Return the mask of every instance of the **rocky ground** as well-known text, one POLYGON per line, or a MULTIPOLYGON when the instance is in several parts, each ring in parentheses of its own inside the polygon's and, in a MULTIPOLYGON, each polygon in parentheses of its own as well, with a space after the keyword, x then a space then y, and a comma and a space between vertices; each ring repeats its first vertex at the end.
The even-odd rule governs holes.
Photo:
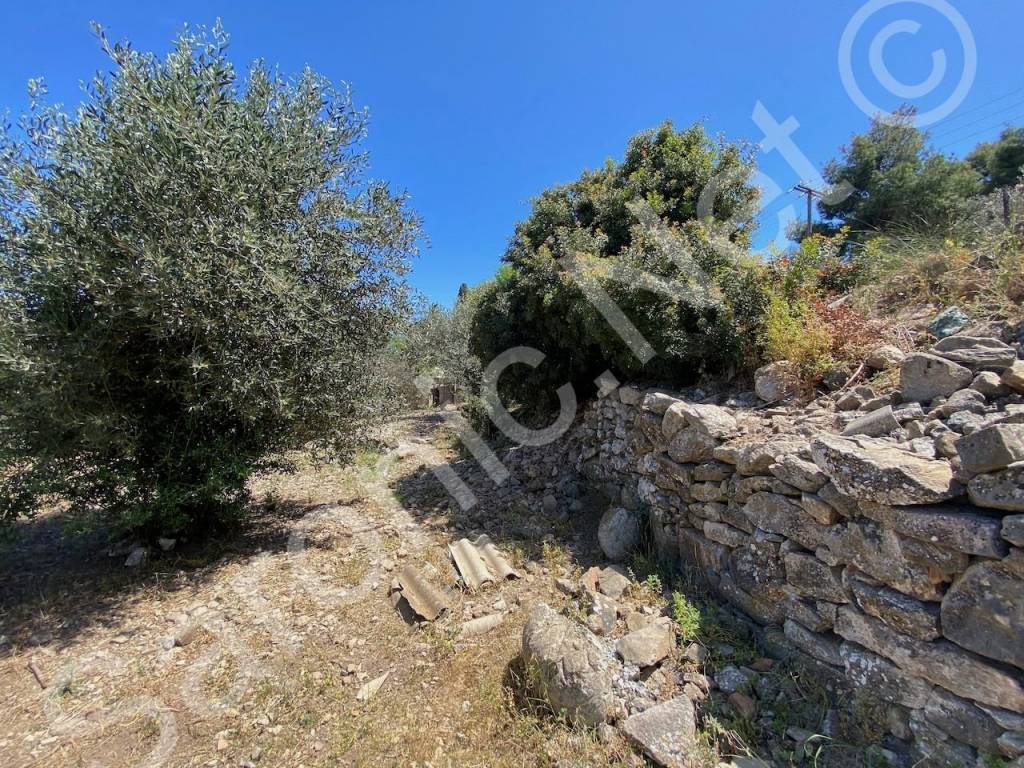
POLYGON ((692 757, 707 765, 758 754, 786 764, 813 760, 863 765, 866 752, 854 739, 870 737, 870 722, 840 722, 829 684, 765 657, 730 614, 693 592, 672 602, 672 588, 642 556, 626 568, 606 569, 595 534, 602 508, 568 468, 529 460, 528 452, 509 462, 515 475, 498 488, 473 462, 455 463, 479 503, 462 512, 430 468, 454 456, 452 439, 438 415, 420 414, 396 424, 391 451, 363 457, 351 468, 300 466, 298 473, 263 477, 254 484, 261 508, 244 532, 215 544, 164 541, 168 551, 103 550, 87 535, 65 531, 57 514, 23 524, 0 569, 0 766, 260 766, 413 765, 423 766, 642 765, 644 741, 666 712, 657 705, 679 699, 704 701, 701 713, 668 711, 692 726, 692 757), (543 679, 543 642, 529 632, 523 659, 524 626, 530 616, 546 613, 599 631, 601 647, 592 650, 614 667, 616 696, 607 702, 628 714, 654 713, 619 730, 568 722, 565 707, 551 707, 543 679), (447 545, 486 533, 520 575, 470 592, 461 587, 447 545), (410 565, 442 595, 448 609, 433 622, 411 614, 395 583, 410 565), (752 708, 752 691, 760 701, 776 701, 774 708, 752 708))

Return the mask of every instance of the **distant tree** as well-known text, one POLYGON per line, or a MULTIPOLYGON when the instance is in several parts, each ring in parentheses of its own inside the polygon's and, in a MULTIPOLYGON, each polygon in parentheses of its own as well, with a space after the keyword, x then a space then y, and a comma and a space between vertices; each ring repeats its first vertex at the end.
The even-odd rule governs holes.
POLYGON ((485 365, 509 348, 529 345, 548 356, 536 369, 521 364, 501 378, 502 393, 511 401, 542 408, 550 404, 556 387, 571 382, 582 395, 593 387, 593 379, 608 368, 625 377, 693 379, 705 370, 723 370, 741 358, 747 341, 736 312, 757 311, 757 291, 734 304, 728 298, 742 293, 743 272, 735 260, 748 246, 757 191, 750 182, 751 157, 742 146, 710 138, 700 124, 678 131, 669 122, 631 138, 621 164, 610 160, 599 170, 584 172, 577 181, 545 190, 534 201, 530 215, 516 226, 497 278, 481 290, 474 319, 471 348, 485 365), (646 366, 641 364, 581 288, 580 275, 599 284, 654 347, 658 356, 646 366), (660 292, 654 283, 659 280, 672 290, 660 292))
POLYGON ((257 61, 242 83, 226 55, 227 38, 217 25, 210 36, 184 33, 164 60, 100 38, 114 65, 111 75, 97 75, 74 117, 37 105, 42 88, 33 85, 34 108, 20 129, 0 138, 0 520, 31 513, 49 502, 68 502, 73 512, 101 513, 122 527, 150 533, 175 533, 232 519, 243 509, 246 480, 270 455, 311 444, 343 454, 358 443, 379 407, 380 379, 376 361, 407 305, 402 275, 419 230, 402 197, 362 177, 365 114, 353 108, 350 97, 310 70, 287 80, 257 61))
POLYGON ((947 158, 928 147, 926 134, 914 125, 915 111, 911 108, 904 108, 891 116, 873 118, 867 132, 854 136, 850 144, 842 148, 842 158, 827 163, 823 176, 833 186, 847 181, 853 188, 853 193, 837 204, 819 203, 819 213, 833 227, 848 226, 852 237, 861 239, 875 233, 889 231, 925 231, 931 233, 946 231, 953 224, 964 201, 978 194, 983 186, 978 173, 968 162, 947 158))
POLYGON ((967 160, 983 178, 986 193, 996 189, 1016 185, 1024 176, 1024 127, 1012 127, 1004 130, 997 141, 979 144, 968 156, 967 160))

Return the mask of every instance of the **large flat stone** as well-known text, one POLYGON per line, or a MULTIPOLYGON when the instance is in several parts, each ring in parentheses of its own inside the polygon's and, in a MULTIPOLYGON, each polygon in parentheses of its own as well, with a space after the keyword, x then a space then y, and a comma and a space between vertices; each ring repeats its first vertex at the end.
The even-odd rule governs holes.
POLYGON ((940 686, 960 696, 980 703, 1018 711, 1024 710, 1024 690, 1018 677, 989 664, 954 644, 943 640, 926 643, 898 633, 878 620, 864 615, 850 606, 843 606, 838 610, 835 633, 889 659, 906 672, 940 686))
POLYGON ((997 741, 1002 734, 1003 730, 992 717, 973 703, 937 687, 932 690, 924 709, 924 718, 958 741, 971 745, 985 752, 996 754, 1000 753, 997 741))
POLYGON ((797 622, 787 619, 784 624, 784 634, 796 647, 813 658, 829 665, 839 667, 843 667, 843 660, 840 654, 840 641, 830 633, 825 634, 810 631, 797 622))
POLYGON ((966 505, 889 506, 863 502, 860 507, 862 514, 907 536, 969 554, 987 557, 1003 557, 1008 549, 1000 537, 1001 523, 999 519, 977 513, 976 509, 966 505))
POLYGON ((641 667, 653 666, 667 657, 674 647, 674 632, 668 619, 664 621, 656 621, 646 627, 629 633, 616 642, 616 651, 625 663, 641 667))
POLYGON ((942 600, 941 618, 943 633, 946 637, 961 646, 984 656, 1024 668, 1024 581, 1006 564, 996 561, 974 563, 953 585, 942 600))
POLYGON ((775 477, 792 486, 804 492, 816 492, 829 480, 828 476, 818 468, 816 464, 805 460, 794 454, 785 454, 775 463, 770 466, 769 470, 775 477))
POLYGON ((932 686, 924 680, 909 674, 885 658, 855 643, 843 642, 840 647, 840 655, 843 660, 848 679, 857 689, 865 691, 882 700, 903 705, 915 709, 923 707, 926 703, 932 686))
POLYGON ((1016 358, 1016 352, 1014 348, 995 338, 989 337, 951 336, 938 341, 932 348, 931 352, 956 363, 976 369, 986 369, 1000 372, 1012 365, 1016 358))
POLYGON ((754 443, 749 443, 737 448, 735 454, 737 471, 741 474, 748 476, 759 475, 767 475, 772 464, 776 463, 781 456, 792 453, 797 453, 808 444, 805 439, 792 436, 778 436, 754 443))
POLYGON ((828 474, 839 491, 856 499, 873 501, 878 503, 902 505, 931 504, 951 498, 961 493, 961 488, 955 480, 949 462, 929 459, 905 452, 886 444, 865 439, 852 439, 833 436, 821 436, 811 444, 811 452, 816 464, 828 474))
POLYGON ((737 423, 735 418, 723 408, 709 404, 690 403, 681 401, 671 405, 666 411, 662 425, 662 430, 667 437, 672 437, 685 426, 692 427, 705 434, 718 439, 723 439, 732 435, 737 431, 737 423))
POLYGON ((692 768, 696 763, 697 738, 694 705, 687 697, 682 696, 657 705, 626 719, 620 727, 624 735, 656 763, 667 768, 692 768))

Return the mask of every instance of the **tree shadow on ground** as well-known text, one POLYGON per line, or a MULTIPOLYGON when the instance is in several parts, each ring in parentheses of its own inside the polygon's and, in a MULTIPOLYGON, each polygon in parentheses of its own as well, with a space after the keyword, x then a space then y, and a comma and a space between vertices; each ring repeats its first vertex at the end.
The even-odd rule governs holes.
MULTIPOLYGON (((141 600, 164 597, 180 590, 197 588, 234 563, 247 561, 262 553, 285 552, 294 523, 322 504, 278 501, 272 504, 253 503, 250 514, 241 526, 223 535, 178 543, 171 552, 163 552, 155 547, 150 549, 150 560, 137 569, 125 567, 126 546, 112 546, 103 532, 80 533, 69 531, 70 520, 58 512, 43 513, 33 519, 19 521, 0 551, 0 647, 0 659, 25 647, 46 646, 58 652, 68 647, 81 634, 94 627, 115 628, 122 624, 130 608, 141 600)), ((314 539, 304 544, 311 549, 322 545, 314 539)), ((354 503, 358 498, 338 503, 354 503)))

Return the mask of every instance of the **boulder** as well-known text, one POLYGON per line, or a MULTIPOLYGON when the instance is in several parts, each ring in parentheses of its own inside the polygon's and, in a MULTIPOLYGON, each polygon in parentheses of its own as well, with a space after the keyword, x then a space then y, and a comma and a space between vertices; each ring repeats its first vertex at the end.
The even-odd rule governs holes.
POLYGON ((1001 383, 1005 386, 1017 392, 1024 393, 1024 361, 1020 360, 1016 360, 1011 366, 1004 370, 1001 379, 1001 383))
POLYGON ((596 575, 596 587, 599 592, 615 600, 619 599, 628 592, 632 585, 632 583, 624 571, 620 566, 610 566, 599 571, 596 575))
POLYGON ((651 411, 656 414, 664 414, 673 403, 679 402, 678 398, 673 397, 665 393, 657 392, 649 392, 644 397, 642 404, 643 410, 651 411))
POLYGON ((969 388, 965 388, 952 393, 946 401, 932 411, 931 415, 947 418, 959 412, 963 412, 981 415, 986 412, 986 403, 985 396, 976 390, 969 388))
POLYGON ((900 364, 906 356, 904 352, 894 345, 884 345, 875 349, 866 357, 865 362, 867 366, 875 370, 887 370, 900 364))
POLYGON ((626 719, 620 727, 623 734, 657 764, 669 768, 693 768, 700 744, 697 734, 695 712, 693 702, 684 695, 645 710, 626 719))
POLYGON ((639 517, 634 513, 621 507, 611 507, 602 515, 598 528, 598 540, 602 550, 607 558, 614 562, 620 562, 632 555, 639 545, 641 533, 639 517))
POLYGON ((686 427, 679 430, 668 444, 667 451, 670 457, 674 460, 681 463, 698 463, 710 460, 713 456, 713 452, 717 444, 716 440, 704 432, 694 427, 686 427))
POLYGON ((1024 581, 1006 564, 997 561, 977 562, 968 568, 952 586, 942 600, 941 619, 944 636, 962 647, 988 657, 1024 668, 1024 581))
POLYGON ((949 462, 916 456, 883 443, 832 436, 821 436, 811 444, 812 457, 817 465, 828 474, 839 491, 856 499, 893 504, 928 504, 958 496, 962 489, 954 479, 949 462))
POLYGON ((928 328, 929 332, 937 338, 941 339, 954 334, 965 328, 969 322, 969 317, 958 307, 954 306, 948 308, 937 315, 929 325, 928 328))
POLYGON ((781 400, 794 392, 799 382, 797 367, 793 362, 783 360, 768 364, 756 370, 754 375, 755 383, 755 391, 760 399, 767 402, 775 402, 781 400))
POLYGON ((674 646, 675 635, 670 620, 666 618, 662 620, 657 620, 645 627, 629 633, 616 642, 616 651, 625 663, 642 668, 652 666, 660 662, 670 654, 674 646))
POLYGON ((995 338, 987 337, 951 336, 941 340, 932 347, 932 353, 966 366, 977 369, 1001 371, 1012 365, 1016 358, 1016 351, 1010 346, 995 338))
POLYGON ((888 627, 881 621, 864 615, 850 606, 843 606, 838 610, 835 632, 845 638, 891 660, 904 671, 940 686, 964 698, 997 707, 1019 711, 1024 710, 1024 688, 1016 675, 989 664, 949 642, 941 640, 926 643, 906 636, 888 627))
POLYGON ((584 725, 593 726, 609 721, 618 715, 622 708, 613 691, 613 682, 619 673, 619 663, 605 651, 598 639, 585 628, 560 615, 545 604, 539 604, 532 610, 523 632, 522 652, 524 661, 532 672, 538 694, 544 698, 556 712, 564 711, 570 720, 584 725))
POLYGON ((923 353, 915 353, 907 356, 901 367, 901 392, 904 400, 922 402, 930 401, 937 397, 945 397, 960 389, 967 387, 973 379, 973 374, 970 369, 939 356, 923 353))
POLYGON ((970 386, 970 388, 980 392, 988 398, 994 398, 1003 397, 1010 394, 1010 388, 1002 383, 1000 375, 994 372, 988 371, 982 371, 975 377, 970 386))
POLYGON ((968 484, 968 494, 971 501, 978 506, 1015 512, 1024 512, 1024 462, 1018 462, 1003 470, 987 474, 980 474, 971 479, 968 484))
POLYGON ((727 411, 719 406, 708 404, 698 404, 681 401, 673 404, 665 413, 662 428, 665 435, 671 439, 683 426, 693 427, 707 435, 720 439, 727 437, 735 433, 737 429, 736 419, 727 411))
POLYGON ((1004 468, 1016 462, 1024 460, 1024 424, 996 424, 978 430, 959 439, 955 445, 963 468, 972 474, 988 472, 1004 468))

